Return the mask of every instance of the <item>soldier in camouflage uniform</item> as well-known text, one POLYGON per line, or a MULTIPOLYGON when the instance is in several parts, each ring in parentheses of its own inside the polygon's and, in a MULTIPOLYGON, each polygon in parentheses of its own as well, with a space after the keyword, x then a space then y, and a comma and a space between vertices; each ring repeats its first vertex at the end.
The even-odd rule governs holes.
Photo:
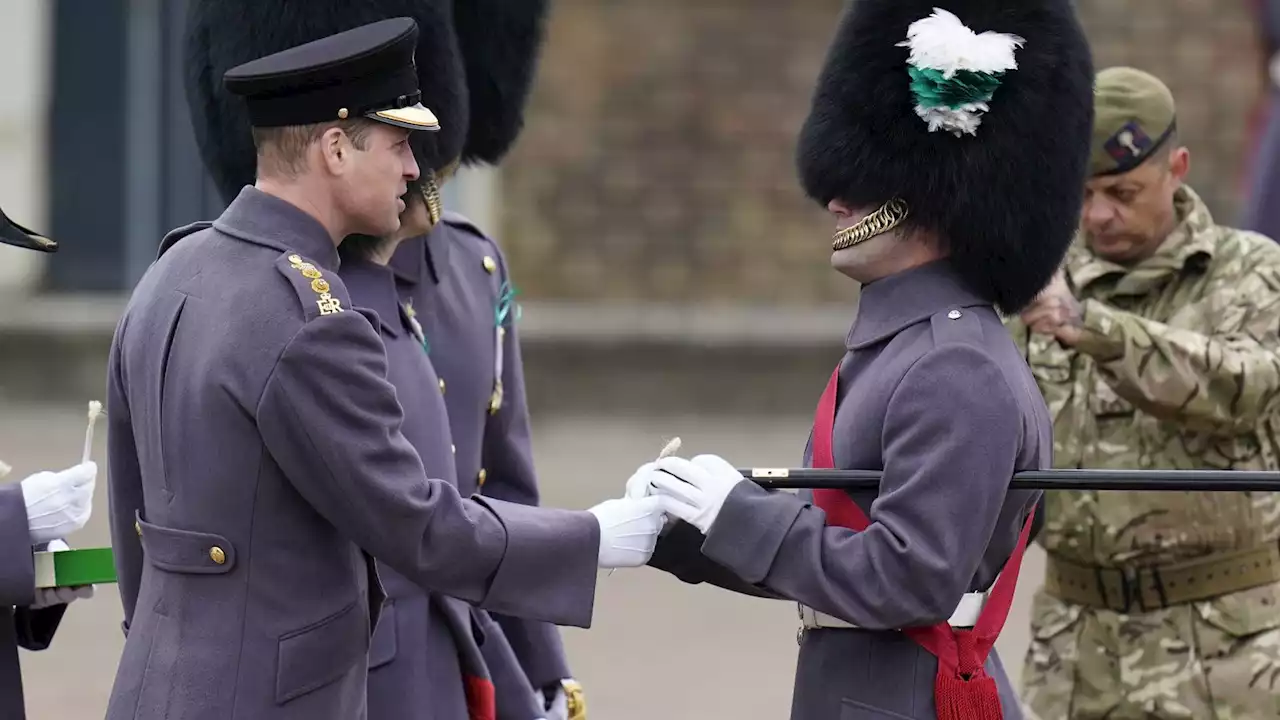
MULTIPOLYGON (((1177 143, 1174 99, 1159 79, 1129 68, 1111 68, 1097 77, 1095 133, 1080 234, 1060 272, 1031 307, 1007 323, 1023 349, 1055 420, 1055 466, 1060 468, 1280 470, 1280 247, 1266 236, 1216 225, 1200 198, 1182 182, 1189 167, 1189 152, 1177 143)), ((1052 720, 1215 718, 1219 720, 1280 718, 1280 497, 1273 493, 1241 492, 1196 493, 1071 491, 1047 493, 1041 543, 1049 554, 1045 585, 1034 599, 1031 642, 1022 677, 1029 718, 1052 720)))

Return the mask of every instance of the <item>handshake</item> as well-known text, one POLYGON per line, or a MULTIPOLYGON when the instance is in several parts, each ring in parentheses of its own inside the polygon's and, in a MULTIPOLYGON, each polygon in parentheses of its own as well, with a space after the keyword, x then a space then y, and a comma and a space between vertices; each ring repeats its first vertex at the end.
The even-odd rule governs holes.
POLYGON ((599 568, 642 567, 649 561, 660 535, 669 519, 674 518, 690 523, 704 533, 708 532, 728 494, 744 477, 732 464, 717 455, 700 455, 690 460, 674 456, 661 458, 643 465, 627 480, 624 497, 605 501, 589 510, 600 522, 599 568))

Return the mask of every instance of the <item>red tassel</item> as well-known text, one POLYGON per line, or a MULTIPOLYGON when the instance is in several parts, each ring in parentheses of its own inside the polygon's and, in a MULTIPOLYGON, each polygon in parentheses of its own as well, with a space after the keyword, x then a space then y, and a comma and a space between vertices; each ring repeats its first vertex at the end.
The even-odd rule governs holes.
POLYGON ((493 683, 487 679, 469 675, 464 675, 464 681, 469 720, 496 720, 496 695, 493 683))
POLYGON ((1003 720, 1003 716, 997 684, 985 671, 983 665, 976 661, 978 654, 973 650, 977 639, 971 630, 956 630, 954 634, 960 663, 959 667, 950 666, 940 661, 935 682, 935 700, 938 720, 1003 720))

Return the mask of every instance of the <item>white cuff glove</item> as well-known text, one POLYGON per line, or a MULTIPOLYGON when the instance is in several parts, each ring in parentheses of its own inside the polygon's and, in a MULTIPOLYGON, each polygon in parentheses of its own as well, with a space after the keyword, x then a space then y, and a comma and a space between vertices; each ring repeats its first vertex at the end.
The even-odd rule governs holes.
POLYGON ((27 512, 31 539, 34 544, 45 543, 55 539, 64 537, 84 527, 90 517, 97 472, 96 462, 86 462, 58 472, 39 472, 23 480, 21 485, 27 512))
MULTIPOLYGON (((34 602, 27 607, 31 609, 40 609, 62 604, 67 604, 77 599, 87 599, 93 597, 94 590, 92 585, 81 586, 44 588, 37 588, 34 602)), ((65 551, 70 549, 66 543, 58 538, 48 543, 47 550, 53 552, 65 551)))
POLYGON ((656 469, 656 462, 647 462, 639 467, 626 483, 624 497, 634 499, 640 499, 653 494, 653 490, 650 482, 656 469))
POLYGON ((727 496, 737 484, 746 478, 729 462, 716 455, 700 455, 690 461, 677 457, 667 457, 656 462, 656 471, 649 475, 649 481, 657 495, 667 500, 664 506, 669 513, 693 525, 706 535, 716 518, 727 496))
POLYGON ((535 691, 539 707, 544 708, 544 715, 538 720, 569 720, 568 709, 568 698, 562 686, 557 686, 555 694, 552 698, 547 698, 542 690, 535 691))
POLYGON ((639 567, 647 563, 656 545, 656 540, 665 522, 664 509, 667 499, 658 497, 648 497, 640 499, 624 498, 608 500, 589 509, 599 522, 601 530, 598 565, 602 568, 639 567))

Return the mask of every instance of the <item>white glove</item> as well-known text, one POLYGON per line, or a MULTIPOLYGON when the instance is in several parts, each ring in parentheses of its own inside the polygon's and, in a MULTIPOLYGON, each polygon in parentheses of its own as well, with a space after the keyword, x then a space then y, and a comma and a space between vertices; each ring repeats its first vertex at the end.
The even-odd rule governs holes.
POLYGON ((664 507, 668 499, 659 497, 647 497, 642 499, 624 498, 608 500, 589 509, 599 522, 601 530, 598 563, 600 568, 639 567, 647 563, 655 547, 657 538, 665 522, 664 507))
POLYGON ((746 479, 732 464, 717 455, 701 455, 689 460, 672 456, 656 462, 657 471, 649 475, 649 480, 658 496, 671 500, 663 505, 669 513, 693 525, 706 535, 716 518, 727 496, 738 483, 746 479))
POLYGON ((624 497, 634 499, 640 499, 653 494, 651 483, 652 476, 656 471, 656 462, 647 462, 639 467, 626 483, 624 497))
POLYGON ((545 709, 543 716, 538 720, 568 720, 568 698, 562 686, 557 686, 554 697, 549 701, 542 690, 535 691, 539 706, 545 709))
POLYGON ((31 540, 35 545, 64 537, 84 527, 91 515, 91 507, 97 472, 96 463, 89 461, 58 472, 39 472, 25 479, 21 484, 28 517, 31 540))
MULTIPOLYGON (((77 599, 87 599, 93 597, 93 585, 46 588, 37 588, 34 602, 27 607, 31 609, 40 609, 62 604, 67 604, 77 599)), ((70 549, 66 543, 58 538, 48 543, 47 550, 53 552, 65 551, 70 549)))

